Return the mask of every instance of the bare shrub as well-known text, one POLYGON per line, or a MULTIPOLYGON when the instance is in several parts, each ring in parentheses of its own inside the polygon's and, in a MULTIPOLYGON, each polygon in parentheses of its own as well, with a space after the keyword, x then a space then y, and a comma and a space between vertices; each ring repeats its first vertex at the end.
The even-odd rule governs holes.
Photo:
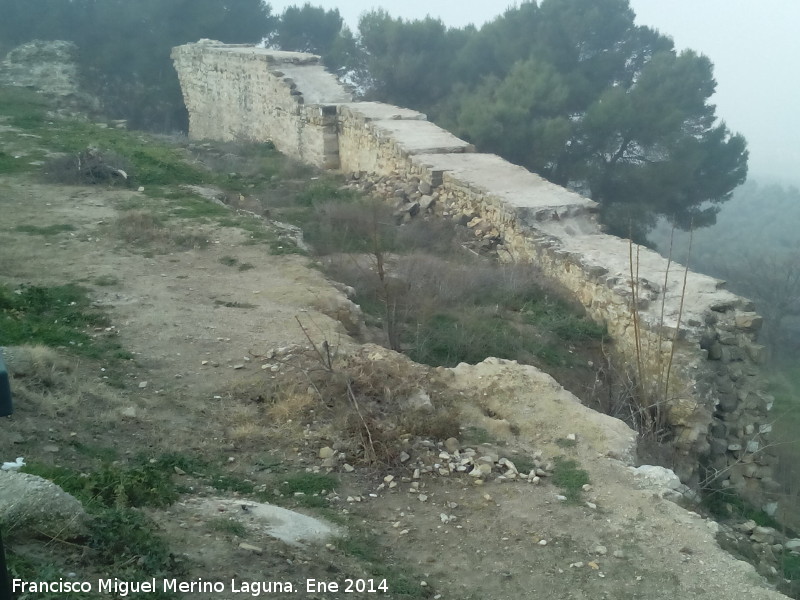
POLYGON ((112 151, 99 149, 90 147, 79 152, 51 159, 45 165, 44 171, 47 180, 56 183, 75 185, 94 185, 98 184, 115 185, 128 185, 132 174, 132 165, 126 158, 112 151))

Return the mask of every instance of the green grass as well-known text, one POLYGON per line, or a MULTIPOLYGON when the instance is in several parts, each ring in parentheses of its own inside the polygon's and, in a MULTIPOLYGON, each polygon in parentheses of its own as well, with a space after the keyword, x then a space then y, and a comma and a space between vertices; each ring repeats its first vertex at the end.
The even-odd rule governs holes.
MULTIPOLYGON (((30 133, 40 136, 39 143, 54 152, 77 153, 91 146, 104 151, 111 151, 128 160, 132 166, 129 185, 139 186, 212 183, 215 177, 206 171, 189 164, 185 153, 171 145, 157 141, 151 137, 131 132, 101 127, 95 124, 66 119, 52 118, 47 115, 48 103, 43 97, 28 91, 12 88, 0 88, 0 114, 8 117, 9 124, 30 133)), ((0 161, 0 165, 6 165, 7 161, 0 161)))
POLYGON ((437 313, 425 320, 420 321, 415 329, 407 328, 402 338, 405 345, 410 346, 409 355, 414 361, 433 366, 453 367, 462 362, 473 364, 480 362, 489 356, 528 362, 534 357, 548 365, 565 365, 572 360, 563 345, 554 342, 541 335, 539 331, 522 327, 502 314, 498 314, 494 308, 487 307, 437 313))
MULTIPOLYGON (((163 460, 152 462, 140 458, 127 466, 109 462, 116 454, 115 450, 84 445, 76 442, 74 446, 83 454, 103 461, 99 468, 83 472, 65 467, 35 463, 27 464, 23 471, 52 481, 80 500, 90 516, 88 538, 83 543, 89 551, 82 558, 94 566, 124 580, 139 580, 154 577, 181 575, 182 571, 176 565, 165 540, 158 534, 156 525, 142 512, 136 508, 144 506, 159 507, 171 504, 177 497, 177 492, 167 469, 171 462, 163 460)), ((32 580, 50 580, 55 567, 44 559, 17 555, 12 549, 9 554, 11 576, 32 580)), ((78 598, 93 599, 100 596, 90 595, 74 595, 78 598)), ((159 594, 154 598, 176 598, 176 596, 159 594)), ((55 600, 61 596, 36 596, 55 600)), ((144 599, 140 594, 128 597, 144 599)))
POLYGON ((412 579, 407 569, 402 569, 392 564, 389 553, 372 534, 367 533, 355 526, 351 525, 349 534, 337 539, 335 543, 336 548, 348 555, 366 564, 367 569, 374 578, 386 579, 388 590, 392 597, 405 598, 425 598, 429 596, 429 588, 420 587, 418 580, 412 579))
POLYGON ((530 324, 549 331, 565 342, 573 342, 591 340, 603 340, 607 335, 606 328, 577 313, 565 302, 548 296, 526 302, 521 310, 523 322, 530 324))
POLYGON ((555 460, 555 468, 552 475, 552 483, 562 489, 564 495, 570 502, 577 503, 581 501, 582 487, 590 482, 588 474, 585 470, 579 468, 578 464, 575 460, 558 457, 555 460))
POLYGON ((208 520, 207 524, 210 529, 225 534, 242 538, 246 536, 246 527, 240 522, 232 518, 220 517, 219 517, 208 520))
POLYGON ((0 345, 40 344, 60 348, 65 348, 74 353, 94 358, 114 361, 130 357, 113 338, 106 336, 92 336, 86 331, 90 328, 108 327, 111 323, 105 313, 92 307, 86 290, 80 286, 72 284, 51 287, 23 284, 15 289, 0 284, 0 345))
POLYGON ((118 459, 119 452, 116 448, 112 448, 83 443, 73 439, 69 444, 73 447, 81 454, 90 458, 95 458, 107 462, 112 462, 118 459))
POLYGON ((68 468, 37 463, 32 463, 24 467, 24 472, 39 476, 54 482, 67 492, 79 499, 85 506, 106 508, 123 507, 141 507, 146 506, 161 507, 170 505, 176 500, 178 495, 170 473, 158 465, 147 462, 141 462, 137 464, 121 465, 106 463, 87 474, 68 468))
POLYGON ((461 436, 465 444, 492 444, 497 443, 497 440, 484 428, 473 426, 468 426, 463 431, 461 436))
POLYGON ((305 207, 314 207, 331 201, 346 202, 352 201, 360 197, 359 193, 353 190, 345 189, 341 188, 341 183, 329 178, 320 181, 312 182, 296 195, 295 200, 297 205, 305 207))
POLYGON ((701 505, 714 516, 720 519, 727 519, 734 518, 744 520, 753 520, 758 526, 771 527, 781 530, 782 526, 772 517, 762 510, 748 503, 732 489, 726 488, 714 488, 703 491, 701 505))
POLYGON ((338 485, 338 480, 333 476, 324 474, 300 472, 292 474, 283 477, 280 483, 279 488, 282 494, 287 495, 292 495, 299 492, 308 495, 319 494, 335 490, 338 485))
POLYGON ((215 489, 221 491, 230 491, 245 494, 252 494, 255 490, 255 486, 252 482, 233 476, 219 474, 211 477, 209 484, 215 489))
POLYGON ((47 237, 54 236, 62 233, 74 231, 76 230, 75 226, 68 224, 56 224, 47 226, 23 225, 15 226, 15 231, 32 235, 39 235, 47 237))
POLYGON ((95 278, 93 282, 96 286, 107 287, 116 286, 120 284, 120 279, 113 275, 102 275, 95 278))
POLYGON ((5 175, 34 171, 39 168, 30 164, 30 157, 25 156, 15 157, 0 150, 0 174, 5 175))

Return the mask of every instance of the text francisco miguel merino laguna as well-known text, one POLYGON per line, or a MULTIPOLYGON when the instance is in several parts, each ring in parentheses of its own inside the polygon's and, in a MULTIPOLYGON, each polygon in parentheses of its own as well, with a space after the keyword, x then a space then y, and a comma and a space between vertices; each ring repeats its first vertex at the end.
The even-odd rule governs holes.
POLYGON ((86 593, 90 592, 109 593, 121 597, 134 593, 176 592, 185 593, 246 593, 254 597, 275 593, 291 593, 295 592, 318 593, 331 592, 388 593, 388 585, 385 579, 343 579, 339 581, 326 581, 307 579, 300 583, 269 581, 239 581, 232 579, 228 582, 204 580, 200 579, 185 581, 174 579, 152 579, 145 581, 124 581, 115 579, 97 579, 96 582, 58 579, 58 581, 41 582, 25 581, 21 579, 12 579, 12 593, 86 593))

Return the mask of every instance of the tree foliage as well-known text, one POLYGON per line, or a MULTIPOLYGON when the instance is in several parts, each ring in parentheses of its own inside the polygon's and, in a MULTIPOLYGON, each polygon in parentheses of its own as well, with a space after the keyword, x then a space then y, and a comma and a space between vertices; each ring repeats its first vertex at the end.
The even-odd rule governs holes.
POLYGON ((691 256, 686 255, 689 244, 689 233, 671 232, 669 224, 661 221, 648 237, 664 255, 673 247, 672 256, 681 263, 688 261, 692 269, 727 281, 730 290, 755 301, 757 310, 766 319, 759 339, 770 347, 774 355, 788 357, 800 350, 800 238, 797 234, 797 224, 800 220, 800 189, 773 184, 762 184, 749 180, 734 192, 732 199, 723 206, 714 226, 692 232, 691 256))
POLYGON ((321 55, 325 63, 329 68, 342 74, 357 69, 358 54, 354 35, 345 25, 338 9, 325 10, 321 7, 315 7, 306 2, 302 7, 294 6, 287 7, 276 24, 275 31, 266 39, 270 45, 287 51, 308 52, 321 55))
POLYGON ((448 29, 437 20, 403 21, 378 10, 361 17, 359 43, 368 74, 362 83, 369 97, 415 108, 489 152, 495 152, 558 183, 582 191, 601 203, 603 219, 612 232, 627 235, 630 230, 639 241, 661 214, 683 229, 713 224, 718 207, 747 176, 746 141, 719 121, 709 100, 716 87, 709 59, 692 51, 676 52, 671 39, 649 28, 636 25, 628 0, 544 0, 523 2, 481 28, 448 29))
POLYGON ((35 39, 51 40, 58 39, 73 41, 78 47, 78 60, 85 90, 101 98, 104 112, 113 118, 127 118, 133 127, 163 130, 186 129, 186 117, 179 86, 170 58, 172 46, 208 38, 234 43, 257 43, 275 26, 269 8, 259 0, 88 0, 0 0, 0 49, 7 51, 20 44, 35 39))

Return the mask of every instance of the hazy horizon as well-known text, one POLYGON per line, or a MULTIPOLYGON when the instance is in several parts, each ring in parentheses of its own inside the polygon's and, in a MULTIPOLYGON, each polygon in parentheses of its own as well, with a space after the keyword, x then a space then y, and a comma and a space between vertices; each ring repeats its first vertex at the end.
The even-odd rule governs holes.
MULTIPOLYGON (((800 38, 791 31, 800 20, 800 3, 793 0, 773 0, 767 4, 755 3, 750 0, 672 0, 668 3, 651 0, 631 0, 630 4, 637 16, 637 23, 652 27, 673 38, 678 50, 690 48, 709 57, 715 65, 717 92, 711 99, 717 106, 717 114, 733 131, 742 133, 748 139, 750 178, 800 185, 800 117, 795 107, 800 106, 800 84, 787 73, 787 61, 800 56, 800 38)), ((492 3, 450 0, 443 0, 433 3, 421 0, 383 0, 365 3, 361 0, 331 0, 311 2, 326 9, 338 8, 348 26, 355 31, 361 14, 375 8, 383 8, 393 16, 419 20, 429 15, 452 27, 462 27, 472 23, 479 27, 519 3, 508 0, 492 3)), ((270 1, 274 13, 280 14, 287 6, 304 4, 302 2, 270 1)))

